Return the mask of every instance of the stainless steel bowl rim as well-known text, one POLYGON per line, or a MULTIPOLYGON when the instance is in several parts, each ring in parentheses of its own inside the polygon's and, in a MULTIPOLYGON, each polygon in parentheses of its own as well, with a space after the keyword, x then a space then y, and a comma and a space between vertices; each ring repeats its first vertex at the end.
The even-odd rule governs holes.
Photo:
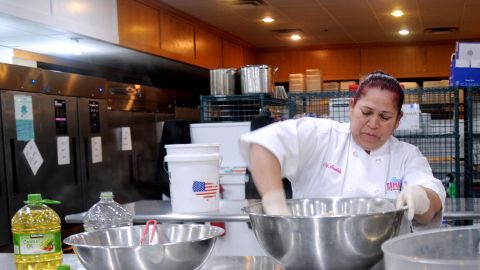
MULTIPOLYGON (((116 245, 108 246, 93 245, 85 244, 81 244, 73 243, 69 240, 72 238, 87 234, 93 232, 85 232, 76 234, 68 237, 63 240, 63 244, 64 243, 71 246, 81 247, 85 247, 97 249, 117 249, 137 247, 146 246, 164 246, 183 245, 189 243, 193 243, 203 241, 214 238, 219 236, 225 232, 225 230, 221 228, 216 226, 209 225, 207 226, 211 227, 215 227, 215 234, 210 235, 210 237, 205 237, 190 241, 185 241, 173 243, 168 243, 149 245, 128 245, 114 246, 116 245)), ((118 226, 117 228, 113 228, 98 230, 98 232, 101 231, 116 229, 123 228, 118 226)), ((189 226, 202 227, 207 225, 203 225, 197 224, 199 225, 191 225, 189 226)), ((142 226, 141 224, 137 226, 142 226)))
MULTIPOLYGON (((431 229, 424 231, 419 231, 408 234, 403 235, 392 238, 386 241, 381 245, 381 249, 385 256, 385 248, 390 245, 394 244, 399 241, 421 235, 431 234, 435 233, 451 231, 460 230, 476 229, 480 230, 480 227, 477 225, 473 225, 469 226, 464 226, 449 228, 445 228, 431 229)), ((450 265, 458 265, 458 260, 450 259, 430 259, 419 257, 415 257, 415 261, 418 262, 427 264, 450 265)), ((479 265, 480 260, 466 259, 462 259, 462 265, 479 265)), ((411 261, 411 256, 389 253, 389 257, 390 256, 408 261, 411 261)))
MULTIPOLYGON (((300 219, 323 218, 346 218, 354 216, 365 217, 382 214, 395 213, 400 211, 404 211, 408 210, 408 206, 405 206, 398 208, 386 211, 382 211, 371 213, 354 214, 326 215, 304 216, 299 216, 277 215, 271 215, 263 213, 256 213, 250 212, 246 209, 253 206, 261 205, 261 202, 257 202, 244 207, 242 209, 243 212, 253 216, 274 217, 279 217, 295 219, 300 219)), ((288 201, 306 201, 318 199, 323 199, 321 198, 313 198, 309 199, 292 199, 288 201)), ((357 197, 357 198, 354 197, 350 198, 344 198, 347 199, 369 199, 367 198, 357 197)), ((339 197, 328 197, 331 198, 341 198, 339 197)))

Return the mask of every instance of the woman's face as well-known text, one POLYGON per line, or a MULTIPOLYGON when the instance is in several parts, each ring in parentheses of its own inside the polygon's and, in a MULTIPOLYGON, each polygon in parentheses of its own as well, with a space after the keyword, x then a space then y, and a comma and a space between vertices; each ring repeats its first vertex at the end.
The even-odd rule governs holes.
POLYGON ((402 115, 398 113, 398 109, 395 105, 395 95, 391 92, 379 89, 380 88, 370 88, 365 90, 365 95, 360 98, 354 106, 353 101, 353 97, 350 101, 350 110, 349 114, 350 118, 352 135, 356 143, 361 146, 364 150, 371 151, 379 148, 393 135, 394 131, 398 126, 402 115))

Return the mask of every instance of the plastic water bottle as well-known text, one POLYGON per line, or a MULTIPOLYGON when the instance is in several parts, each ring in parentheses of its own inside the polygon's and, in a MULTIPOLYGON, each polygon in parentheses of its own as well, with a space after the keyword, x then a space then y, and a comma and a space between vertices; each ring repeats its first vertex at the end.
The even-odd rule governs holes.
POLYGON ((12 219, 12 228, 16 270, 29 270, 33 269, 52 270, 56 270, 61 263, 63 257, 62 253, 61 232, 61 222, 60 218, 56 212, 44 204, 57 204, 61 202, 57 201, 42 199, 41 194, 29 194, 25 205, 16 213, 12 219))
POLYGON ((103 229, 116 227, 129 226, 133 225, 133 221, 132 216, 125 208, 115 201, 113 199, 114 197, 112 192, 109 191, 105 192, 101 192, 100 197, 100 201, 93 205, 88 211, 84 218, 84 230, 87 232, 103 229))

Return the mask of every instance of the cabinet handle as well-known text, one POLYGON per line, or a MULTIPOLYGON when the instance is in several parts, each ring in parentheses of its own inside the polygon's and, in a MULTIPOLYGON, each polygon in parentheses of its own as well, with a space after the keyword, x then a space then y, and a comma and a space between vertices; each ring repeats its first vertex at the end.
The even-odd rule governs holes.
POLYGON ((129 175, 130 183, 134 183, 135 180, 133 168, 133 157, 131 153, 128 157, 129 157, 129 175))
POLYGON ((73 162, 74 174, 74 184, 77 185, 78 185, 78 172, 77 155, 77 151, 76 138, 74 137, 71 138, 72 149, 72 153, 73 159, 72 157, 73 162))
POLYGON ((86 136, 84 139, 85 161, 85 165, 86 177, 86 183, 89 183, 89 156, 88 143, 88 139, 86 136))

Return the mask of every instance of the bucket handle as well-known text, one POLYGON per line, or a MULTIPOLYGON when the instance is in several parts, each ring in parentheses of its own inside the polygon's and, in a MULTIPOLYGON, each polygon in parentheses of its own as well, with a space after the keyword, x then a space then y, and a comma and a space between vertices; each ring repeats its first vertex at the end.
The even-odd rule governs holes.
MULTIPOLYGON (((167 161, 163 160, 163 167, 164 171, 169 175, 170 178, 170 173, 166 167, 166 162, 167 161)), ((223 160, 223 156, 221 155, 219 155, 219 167, 221 167, 221 164, 223 160)))

